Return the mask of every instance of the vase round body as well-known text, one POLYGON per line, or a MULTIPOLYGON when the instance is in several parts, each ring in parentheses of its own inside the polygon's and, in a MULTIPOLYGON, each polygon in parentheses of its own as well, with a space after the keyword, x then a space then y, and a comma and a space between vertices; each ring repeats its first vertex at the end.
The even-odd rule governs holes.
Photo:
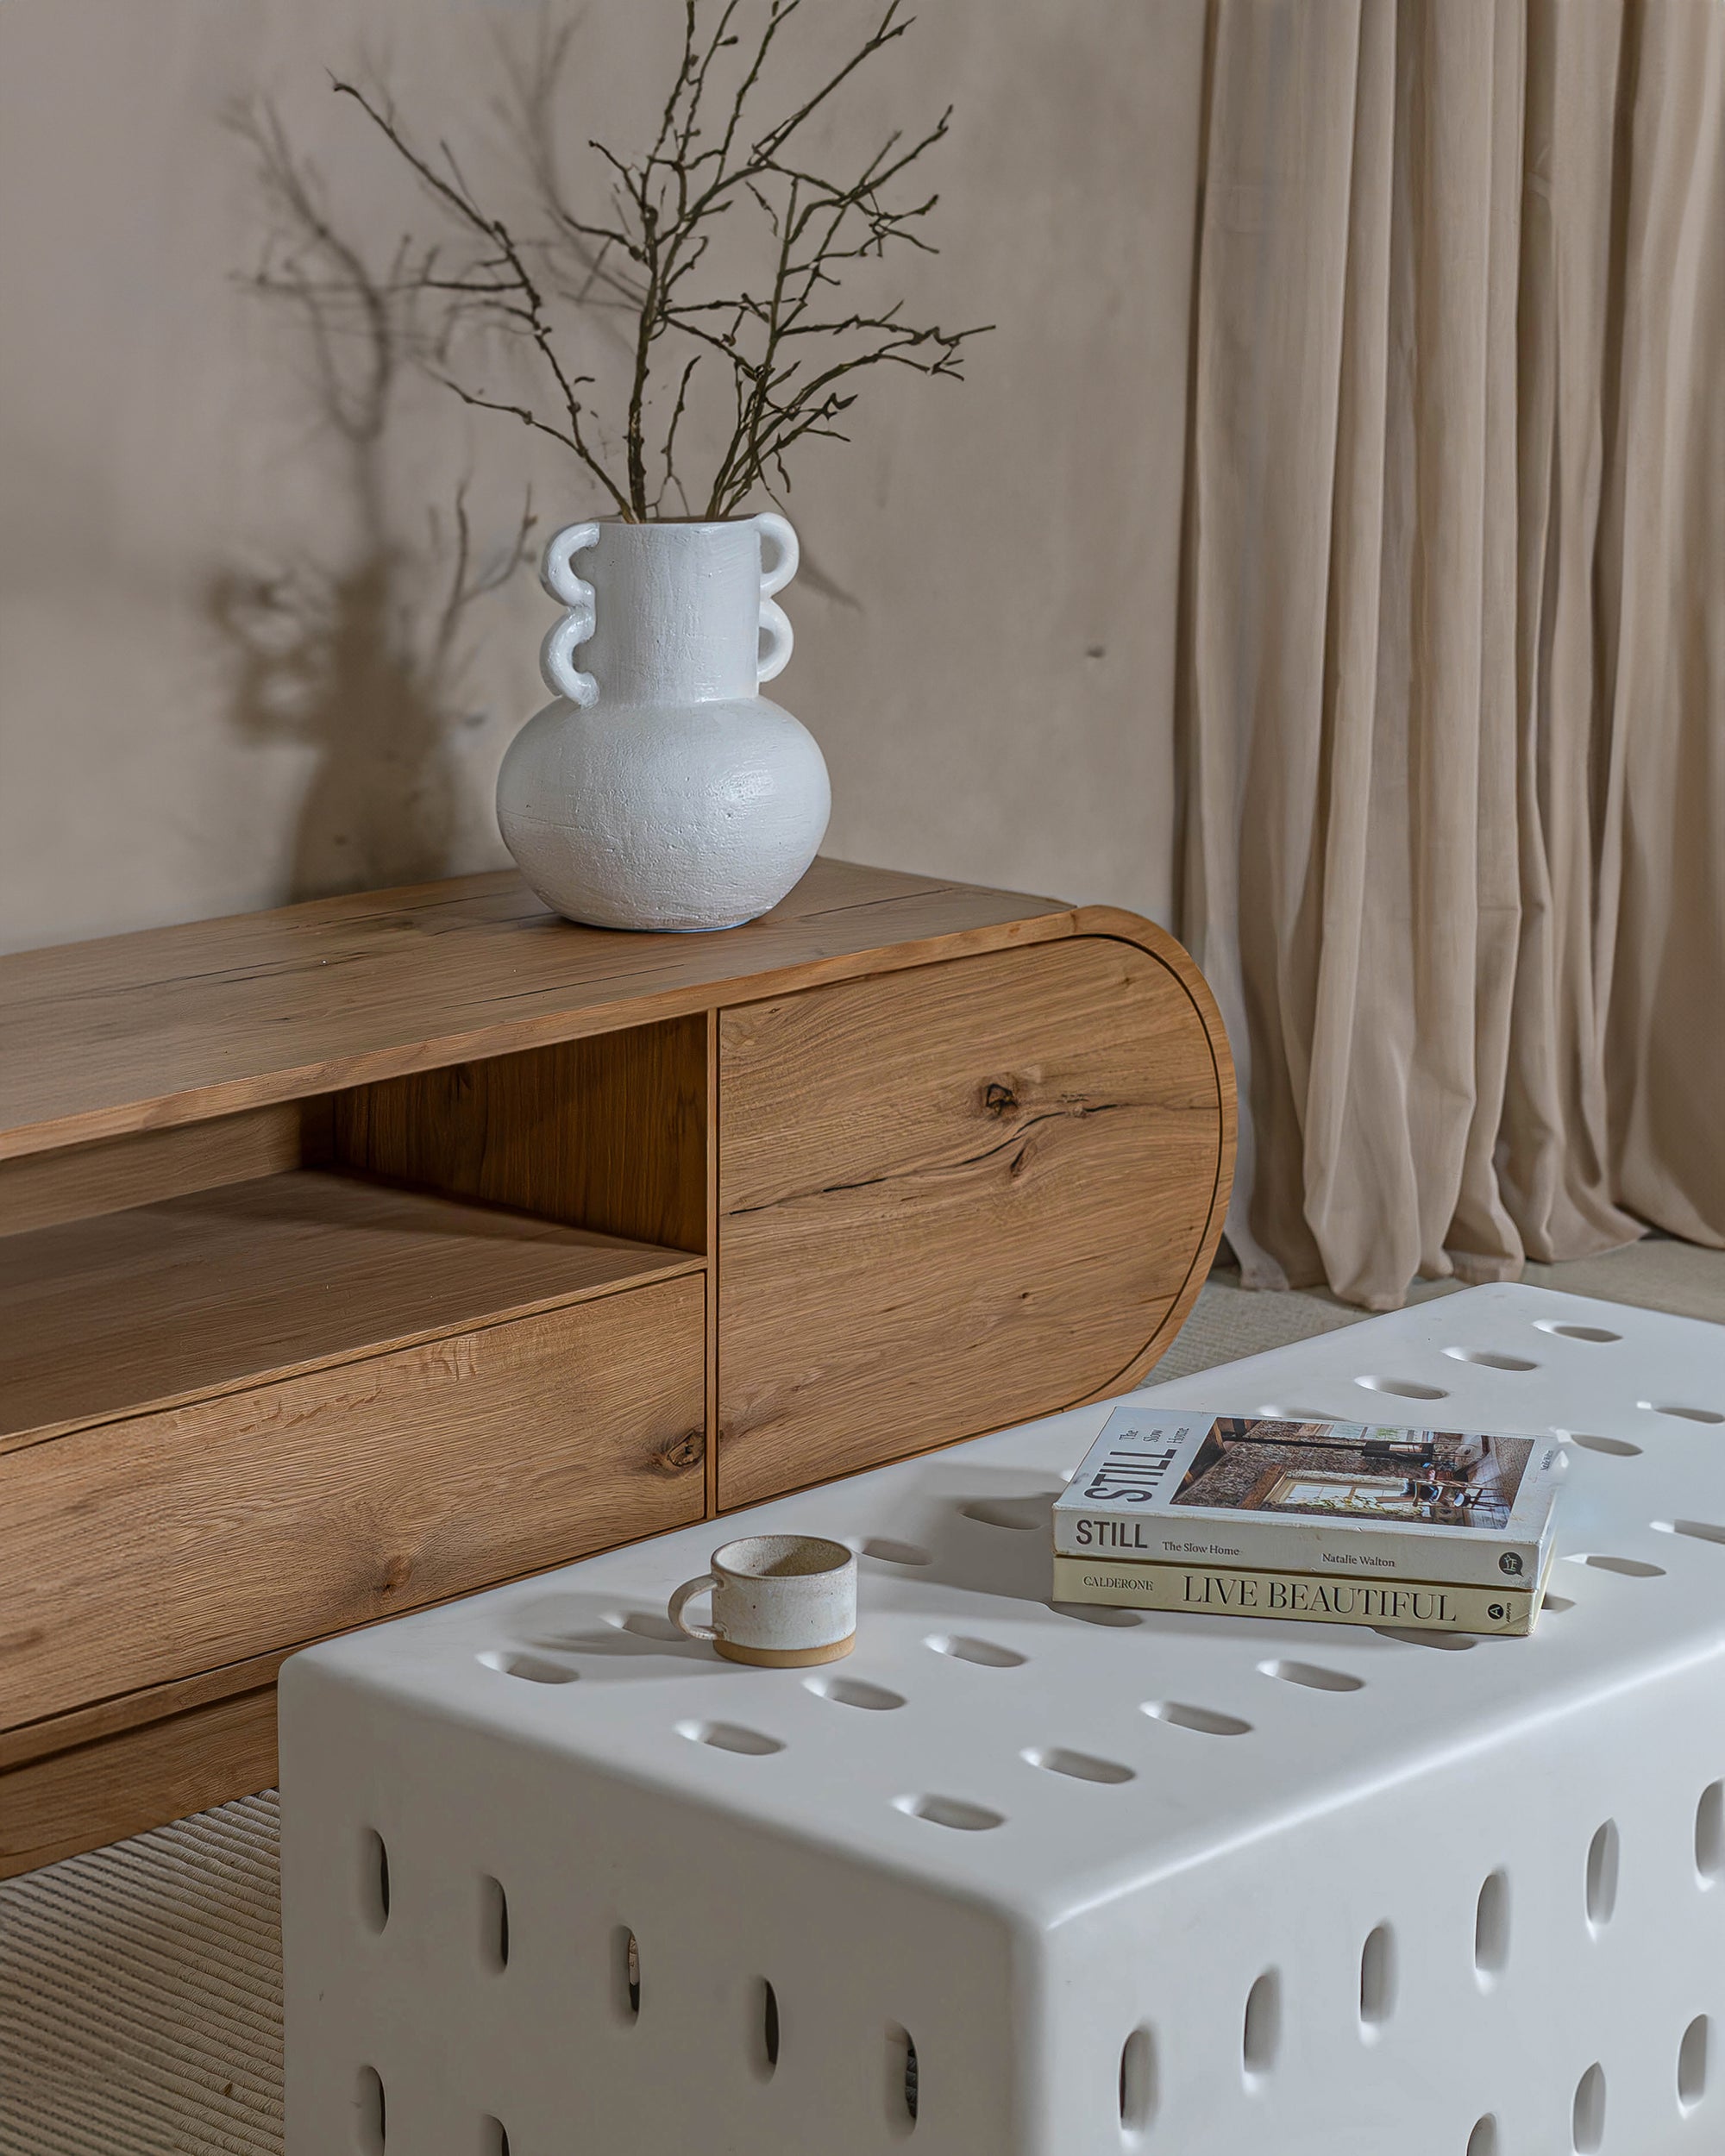
POLYGON ((499 827, 526 881, 555 911, 577 922, 623 929, 694 931, 736 925, 768 910, 789 891, 813 860, 830 817, 829 780, 819 747, 794 716, 758 693, 790 656, 791 627, 772 596, 795 573, 796 538, 785 519, 769 514, 748 519, 632 523, 608 520, 567 528, 547 547, 542 580, 567 609, 542 648, 542 670, 556 699, 530 719, 506 751, 497 783, 499 827), (762 572, 763 537, 775 557, 762 572))

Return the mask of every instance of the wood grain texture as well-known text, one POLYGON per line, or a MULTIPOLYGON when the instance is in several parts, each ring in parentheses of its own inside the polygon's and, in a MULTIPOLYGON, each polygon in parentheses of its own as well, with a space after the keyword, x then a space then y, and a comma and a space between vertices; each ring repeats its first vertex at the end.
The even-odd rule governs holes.
POLYGON ((122 1424, 103 1426, 0 1457, 0 1516, 6 1523, 7 1567, 0 1575, 0 1722, 10 1726, 336 1631, 700 1518, 704 1497, 703 1281, 696 1275, 122 1424))
POLYGON ((699 1259, 513 1214, 313 1169, 0 1239, 0 1452, 87 1423, 274 1378, 699 1267, 699 1259))
POLYGON ((183 1714, 191 1709, 231 1697, 273 1689, 281 1663, 304 1642, 159 1684, 147 1686, 0 1731, 0 1773, 19 1765, 183 1714))
POLYGON ((0 1772, 0 1878, 9 1877, 236 1797, 272 1787, 277 1777, 275 1693, 274 1686, 194 1708, 184 1714, 0 1772))
POLYGON ((1144 1355, 1214 1242, 1219 1175, 1230 1125, 1209 1028, 1178 973, 1141 943, 1094 935, 729 1009, 721 1020, 719 1502, 724 1509, 1062 1407, 1111 1385, 1144 1355))
POLYGON ((1220 1244, 1231 1199, 1237 1158, 1238 1122, 1237 1081, 1224 1021, 1210 987, 1195 962, 1173 936, 1156 924, 1120 909, 1097 906, 1077 909, 1072 919, 1075 934, 1111 938, 1138 945, 1163 964, 1190 1000, 1206 1037, 1214 1069, 1220 1125, 1215 1183, 1208 1219, 1198 1241, 1187 1276, 1157 1329, 1138 1354, 1114 1376, 1085 1396, 1088 1400, 1110 1396, 1139 1385, 1175 1339, 1201 1290, 1220 1244))
POLYGON ((0 1238, 73 1220, 96 1218, 163 1200, 285 1173, 329 1158, 329 1115, 327 1096, 270 1106, 180 1128, 135 1132, 85 1145, 0 1161, 0 1238))
POLYGON ((0 1871, 16 1871, 267 1783, 273 1772, 273 1677, 283 1654, 313 1638, 1136 1381, 1164 1348, 1197 1292, 1220 1229, 1233 1157, 1233 1079, 1214 1002, 1180 946, 1137 918, 820 862, 774 916, 716 937, 617 937, 554 921, 511 876, 482 877, 0 960, 0 1871))
POLYGON ((334 1153, 343 1163, 410 1184, 507 1206, 600 1232, 697 1253, 706 1250, 706 1017, 698 1014, 352 1089, 334 1096, 334 1153))
POLYGON ((578 927, 551 916, 514 874, 493 874, 385 893, 365 893, 0 958, 0 1158, 179 1123, 706 1009, 727 1000, 1070 931, 1070 909, 1044 900, 821 860, 768 915, 737 929, 704 936, 631 934, 578 927))

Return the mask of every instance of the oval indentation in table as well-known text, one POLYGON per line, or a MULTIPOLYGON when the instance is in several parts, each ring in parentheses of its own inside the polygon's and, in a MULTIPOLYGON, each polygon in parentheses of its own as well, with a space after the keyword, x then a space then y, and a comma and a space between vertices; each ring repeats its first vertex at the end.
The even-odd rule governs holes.
POLYGON ((689 1740, 718 1750, 745 1756, 765 1757, 786 1750, 783 1740, 742 1725, 724 1721, 685 1720, 676 1723, 677 1733, 689 1740))
POLYGON ((1536 1369, 1540 1365, 1534 1360, 1512 1355, 1503 1351, 1458 1345, 1445 1347, 1443 1352, 1448 1358, 1472 1365, 1507 1373, 1524 1373, 1536 1369))
POLYGON ((518 1651, 497 1649, 480 1651, 478 1658, 484 1666, 513 1678, 542 1684, 564 1684, 577 1681, 580 1671, 544 1657, 518 1651))
POLYGON ((1013 1497, 970 1501, 959 1507, 963 1517, 974 1522, 1003 1529, 1048 1532, 1052 1504, 1062 1493, 1057 1489, 1013 1497))
POLYGON ((1061 1602, 1051 1602, 1049 1607, 1057 1614, 1101 1627, 1126 1628, 1138 1626, 1144 1620, 1138 1613, 1113 1606, 1061 1602))
POLYGON ((968 1635, 934 1634, 925 1643, 936 1652, 949 1658, 986 1667, 999 1669, 1023 1666, 1028 1658, 1016 1651, 988 1640, 968 1635))
POLYGON ((1063 1747, 1027 1748, 1020 1756, 1031 1765, 1069 1778, 1100 1784, 1121 1784, 1136 1779, 1135 1771, 1121 1763, 1063 1747))
POLYGON ((856 1545, 859 1556, 877 1562, 907 1567, 925 1567, 932 1562, 931 1552, 919 1545, 888 1537, 869 1537, 856 1545))
POLYGON ((1674 1520, 1654 1520, 1650 1524, 1658 1532, 1725 1545, 1725 1527, 1714 1523, 1689 1519, 1678 1519, 1674 1520))
POLYGON ((1311 1689, 1336 1693, 1348 1693, 1364 1689, 1365 1680, 1351 1674, 1319 1664, 1292 1659, 1276 1659, 1260 1663, 1258 1666, 1262 1674, 1311 1689))
POLYGON ((1232 1737, 1248 1733, 1253 1725, 1238 1716, 1189 1702, 1166 1701, 1145 1702, 1140 1711, 1150 1717, 1176 1727, 1209 1735, 1232 1737))
POLYGON ((903 1695, 885 1687, 851 1677, 821 1675, 804 1679, 805 1689, 840 1705, 868 1711, 892 1711, 906 1704, 903 1695))
POLYGON ((894 1808, 913 1817, 959 1831, 981 1832, 1004 1825, 1006 1817, 987 1807, 967 1800, 934 1794, 903 1796, 894 1800, 894 1808))

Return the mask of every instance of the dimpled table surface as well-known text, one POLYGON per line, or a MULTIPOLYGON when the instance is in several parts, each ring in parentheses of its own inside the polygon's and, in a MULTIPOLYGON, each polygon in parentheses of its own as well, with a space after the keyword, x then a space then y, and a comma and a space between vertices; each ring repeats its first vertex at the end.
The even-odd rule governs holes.
POLYGON ((1527 2156, 1719 2148, 1725 2136, 1725 1328, 1517 1286, 1452 1295, 1157 1388, 1158 1403, 1564 1433, 1568 1463, 1551 1595, 1532 1639, 1472 1641, 1333 1626, 1051 1608, 1048 1507, 1110 1412, 1101 1403, 734 1515, 309 1650, 284 1670, 281 1712, 289 2150, 411 2156, 661 2156, 689 2147, 768 2156, 1094 2156, 1165 2149, 1182 2156, 1527 2156), (772 1527, 843 1536, 862 1551, 860 1644, 850 1660, 809 1672, 741 1669, 668 1633, 664 1600, 728 1536, 772 1527))

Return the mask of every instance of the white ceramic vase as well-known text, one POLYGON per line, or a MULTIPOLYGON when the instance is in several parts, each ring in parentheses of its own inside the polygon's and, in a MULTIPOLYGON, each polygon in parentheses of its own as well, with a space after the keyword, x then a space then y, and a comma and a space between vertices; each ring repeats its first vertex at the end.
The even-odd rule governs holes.
POLYGON ((505 843, 530 887, 556 911, 574 921, 629 930, 697 931, 733 926, 762 913, 787 893, 813 860, 831 814, 829 780, 819 747, 797 718, 757 693, 789 660, 793 630, 773 597, 796 572, 798 542, 787 520, 768 512, 747 519, 632 523, 607 519, 565 528, 546 547, 541 580, 567 610, 542 647, 541 673, 556 699, 530 719, 506 751, 498 779, 498 819, 505 843), (775 557, 763 571, 762 538, 772 542, 775 557))

